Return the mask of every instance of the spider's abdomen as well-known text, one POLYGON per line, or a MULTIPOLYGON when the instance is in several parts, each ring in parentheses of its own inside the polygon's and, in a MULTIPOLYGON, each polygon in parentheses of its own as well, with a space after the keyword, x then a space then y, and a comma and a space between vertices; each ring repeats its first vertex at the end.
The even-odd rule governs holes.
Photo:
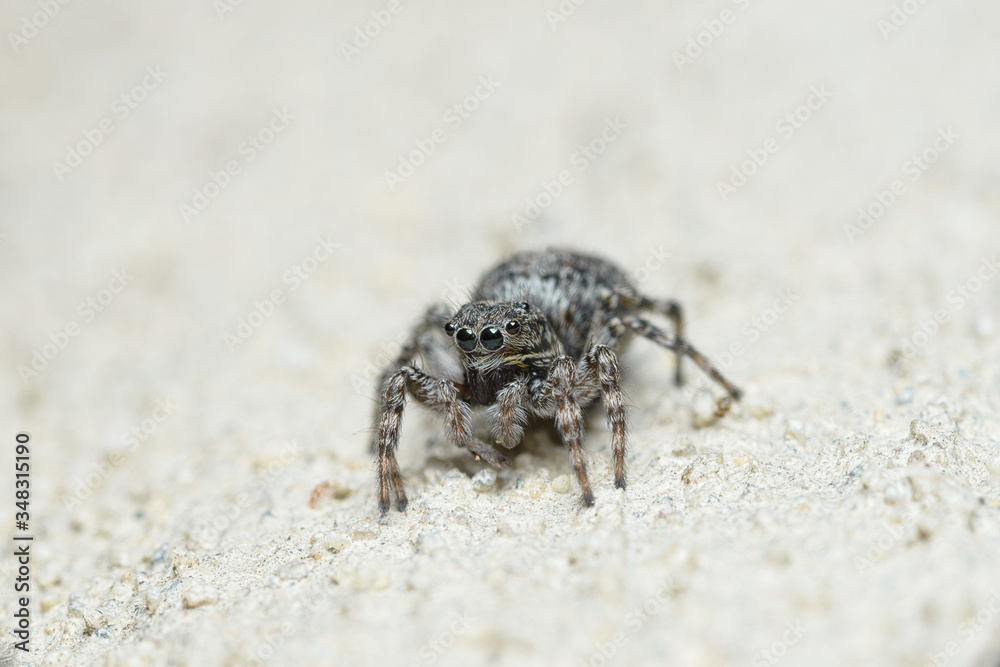
POLYGON ((514 255, 485 274, 472 295, 473 301, 526 301, 543 313, 569 355, 577 359, 586 349, 596 321, 600 326, 612 313, 605 308, 606 298, 614 291, 635 295, 636 291, 626 275, 612 264, 601 258, 569 251, 550 249, 543 251, 530 251, 514 255))

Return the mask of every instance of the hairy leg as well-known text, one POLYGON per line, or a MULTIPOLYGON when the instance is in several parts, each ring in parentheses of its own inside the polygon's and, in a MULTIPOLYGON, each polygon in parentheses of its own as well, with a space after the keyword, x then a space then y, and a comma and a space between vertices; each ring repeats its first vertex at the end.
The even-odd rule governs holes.
POLYGON ((395 491, 397 508, 401 511, 405 509, 407 501, 395 454, 398 443, 403 411, 407 391, 420 402, 444 414, 451 436, 458 445, 467 448, 496 467, 501 467, 507 463, 507 459, 488 444, 474 437, 471 428, 471 411, 468 405, 459 399, 459 387, 449 380, 436 378, 421 370, 411 366, 403 366, 391 374, 383 384, 375 445, 377 456, 380 511, 384 514, 390 507, 390 486, 395 491))
MULTIPOLYGON (((656 299, 643 296, 639 299, 638 308, 660 313, 666 316, 671 320, 677 339, 684 339, 684 318, 682 305, 677 301, 672 299, 668 300, 656 299)), ((682 367, 683 354, 678 352, 676 361, 675 384, 679 386, 683 384, 682 367)))
POLYGON ((608 346, 596 345, 589 351, 578 369, 578 384, 595 381, 599 383, 612 432, 612 447, 615 476, 615 487, 625 489, 626 483, 625 457, 627 446, 627 416, 623 394, 620 388, 620 372, 616 355, 608 346))
MULTIPOLYGON (((446 305, 439 303, 428 308, 423 314, 390 366, 382 372, 377 385, 377 398, 372 422, 377 425, 384 410, 381 399, 385 392, 386 384, 391 376, 404 366, 411 366, 416 358, 423 354, 431 354, 433 348, 440 347, 429 334, 432 329, 438 329, 443 326, 449 314, 446 305)), ((372 452, 377 453, 377 441, 373 440, 371 444, 372 452)))
POLYGON ((689 357, 708 375, 725 389, 728 395, 718 401, 716 415, 721 418, 730 408, 733 400, 739 400, 742 395, 742 391, 726 379, 703 354, 698 351, 685 340, 677 336, 663 331, 643 318, 635 316, 623 316, 620 321, 629 329, 667 348, 689 357))
MULTIPOLYGON (((631 288, 613 290, 605 303, 611 311, 620 312, 621 308, 633 311, 651 311, 664 315, 670 319, 674 330, 674 335, 679 339, 684 340, 684 318, 683 309, 679 301, 671 299, 661 299, 645 296, 638 293, 631 288)), ((674 383, 679 386, 683 384, 682 363, 684 352, 677 350, 677 356, 674 383)), ((612 326, 613 333, 619 339, 625 331, 614 331, 612 326)), ((594 338, 595 342, 605 342, 599 338, 594 338)))
POLYGON ((582 446, 584 427, 583 413, 575 394, 576 384, 575 362, 569 356, 559 356, 552 363, 546 380, 539 385, 536 392, 532 397, 532 403, 538 412, 554 413, 556 427, 564 444, 570 452, 582 491, 584 504, 591 507, 595 502, 586 471, 586 460, 582 446))

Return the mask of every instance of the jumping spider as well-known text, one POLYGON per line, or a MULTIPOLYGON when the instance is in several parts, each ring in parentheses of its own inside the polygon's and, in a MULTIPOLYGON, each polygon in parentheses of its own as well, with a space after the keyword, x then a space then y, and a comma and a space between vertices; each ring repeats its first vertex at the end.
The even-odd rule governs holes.
POLYGON ((622 271, 603 259, 566 250, 554 249, 519 253, 487 272, 475 289, 471 300, 452 315, 443 304, 431 307, 404 346, 394 365, 382 375, 373 447, 377 456, 379 509, 383 515, 390 508, 390 488, 394 491, 398 510, 405 510, 407 499, 395 455, 406 393, 444 416, 453 441, 499 469, 509 461, 494 446, 476 437, 471 430, 472 406, 483 406, 493 438, 505 449, 518 445, 529 418, 553 418, 561 439, 570 452, 586 506, 594 505, 582 445, 584 428, 583 409, 602 396, 610 424, 616 487, 625 488, 626 411, 619 385, 618 353, 635 333, 674 351, 678 355, 674 382, 681 384, 681 358, 686 354, 728 393, 718 401, 716 416, 723 416, 742 393, 684 339, 682 309, 676 301, 654 299, 641 295, 622 271), (672 320, 674 333, 665 332, 640 315, 645 312, 661 313, 672 320), (419 355, 426 370, 413 365, 419 355))

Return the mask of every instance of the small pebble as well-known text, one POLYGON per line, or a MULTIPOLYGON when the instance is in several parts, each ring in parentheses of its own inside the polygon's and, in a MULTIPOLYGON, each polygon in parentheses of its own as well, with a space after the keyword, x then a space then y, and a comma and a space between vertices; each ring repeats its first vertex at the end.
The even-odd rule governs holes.
POLYGON ((540 499, 546 490, 546 485, 544 480, 539 477, 536 477, 529 481, 524 485, 523 489, 526 494, 533 499, 536 500, 540 499))
POLYGON ((764 419, 774 414, 774 409, 772 405, 758 398, 751 397, 745 401, 744 408, 754 419, 764 419))
POLYGON ((88 630, 92 632, 104 627, 108 624, 108 620, 101 610, 97 609, 89 609, 84 611, 83 618, 88 630))
POLYGON ((992 476, 1000 478, 1000 455, 996 455, 988 460, 986 464, 987 469, 992 476))
POLYGON ((134 593, 133 587, 131 585, 124 583, 119 583, 112 587, 111 594, 112 598, 121 602, 126 602, 131 599, 134 593))
POLYGON ((69 594, 68 603, 68 612, 71 617, 74 616, 82 618, 85 608, 83 600, 83 596, 77 593, 69 594))
POLYGON ((183 593, 183 601, 186 608, 194 608, 205 605, 218 603, 219 597, 218 591, 213 587, 206 585, 192 585, 183 593))
POLYGON ((800 443, 805 443, 806 437, 805 427, 802 421, 798 420, 789 420, 787 423, 784 438, 794 440, 800 443))
POLYGON ((307 563, 304 560, 296 559, 282 565, 274 572, 279 579, 286 580, 299 580, 308 576, 309 570, 307 563))
POLYGON ((496 483, 496 472, 491 469, 483 469, 476 473, 472 479, 472 485, 474 490, 481 493, 485 493, 494 490, 496 483))
POLYGON ((928 429, 928 425, 924 422, 920 420, 912 420, 910 426, 910 438, 919 446, 924 447, 928 445, 928 439, 926 432, 928 429))
POLYGON ((913 498, 913 489, 909 479, 904 478, 897 479, 887 484, 883 492, 884 498, 887 503, 894 504, 907 502, 913 498))
POLYGON ((373 519, 366 517, 358 520, 353 523, 350 530, 352 537, 356 539, 371 539, 377 537, 380 533, 380 527, 377 522, 373 519))
POLYGON ((557 493, 567 493, 571 487, 570 479, 568 475, 563 474, 558 476, 552 480, 551 485, 552 490, 557 493))
POLYGON ((331 481, 324 481, 317 485, 312 491, 309 503, 310 507, 314 509, 318 509, 326 503, 335 500, 341 500, 347 497, 351 494, 351 488, 338 479, 331 481))
POLYGON ((711 450, 695 458, 682 472, 681 481, 686 485, 700 486, 709 481, 718 481, 727 476, 722 452, 715 450, 711 450))
POLYGON ((977 336, 983 339, 991 338, 996 332, 996 321, 990 313, 986 312, 980 312, 975 317, 973 325, 973 329, 977 336))
POLYGON ((330 553, 336 553, 341 551, 350 545, 351 541, 347 536, 340 533, 317 533, 311 537, 309 555, 315 559, 319 559, 330 553))
POLYGON ((162 594, 158 588, 152 586, 145 589, 143 595, 148 611, 153 615, 159 607, 163 600, 162 594))
POLYGON ((158 565, 162 565, 166 563, 170 554, 167 545, 163 545, 154 552, 150 558, 150 566, 155 569, 158 565))

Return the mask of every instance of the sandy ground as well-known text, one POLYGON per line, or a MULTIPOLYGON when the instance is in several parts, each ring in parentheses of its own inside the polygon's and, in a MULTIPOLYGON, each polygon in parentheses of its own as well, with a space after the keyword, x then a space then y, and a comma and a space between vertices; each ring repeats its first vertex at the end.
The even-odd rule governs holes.
MULTIPOLYGON (((230 2, 6 2, 0 14, 0 206, 3 466, 0 497, 12 499, 14 434, 31 435, 31 654, 12 649, 14 558, 3 558, 2 664, 67 665, 928 665, 997 666, 1000 658, 1000 271, 999 48, 997 3, 752 0, 660 3, 230 2), (612 488, 607 429, 599 412, 589 420, 587 442, 597 507, 582 508, 568 455, 541 430, 492 485, 474 477, 484 466, 446 442, 439 421, 415 406, 407 412, 400 453, 412 507, 377 521, 368 444, 373 375, 428 302, 459 301, 484 269, 511 251, 555 244, 598 252, 622 265, 650 295, 679 297, 689 311, 689 337, 748 392, 745 401, 715 426, 699 426, 712 394, 691 364, 687 389, 671 385, 672 355, 638 340, 624 356, 632 426, 628 491, 612 488)), ((16 532, 9 504, 0 523, 5 546, 16 532)))

